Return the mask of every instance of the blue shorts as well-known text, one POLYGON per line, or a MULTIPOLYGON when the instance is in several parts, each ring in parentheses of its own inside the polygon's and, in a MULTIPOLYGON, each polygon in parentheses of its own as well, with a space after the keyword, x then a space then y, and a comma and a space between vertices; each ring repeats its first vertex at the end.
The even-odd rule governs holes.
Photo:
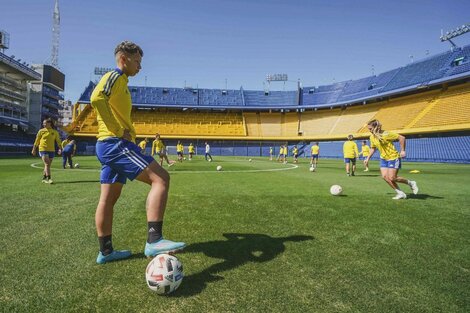
POLYGON ((312 154, 311 158, 316 159, 318 159, 318 154, 312 154))
POLYGON ((129 141, 119 138, 112 137, 101 141, 97 141, 96 146, 96 155, 102 165, 100 177, 101 184, 110 184, 118 182, 124 184, 126 183, 126 179, 133 180, 152 162, 154 161, 153 157, 142 154, 140 147, 129 141))
POLYGON ((177 152, 177 155, 182 156, 183 156, 183 153, 181 152, 177 152))
POLYGON ((43 156, 47 156, 51 159, 54 158, 55 154, 55 152, 53 151, 39 151, 39 155, 42 159, 43 156))
POLYGON ((400 169, 401 167, 401 158, 396 158, 398 159, 391 160, 387 160, 381 159, 380 162, 380 168, 387 168, 400 169))
POLYGON ((344 163, 348 164, 351 163, 354 165, 356 164, 356 158, 344 158, 344 163))

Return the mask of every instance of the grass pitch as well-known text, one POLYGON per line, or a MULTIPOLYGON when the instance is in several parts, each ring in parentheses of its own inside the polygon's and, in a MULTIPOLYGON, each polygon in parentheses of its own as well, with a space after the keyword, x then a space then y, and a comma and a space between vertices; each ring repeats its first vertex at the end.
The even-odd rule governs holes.
MULTIPOLYGON (((271 162, 265 158, 215 157, 211 164, 199 157, 170 168, 171 178, 170 196, 164 222, 164 235, 169 239, 187 242, 188 248, 178 256, 184 266, 185 277, 179 289, 170 296, 157 296, 146 287, 144 272, 148 261, 142 254, 146 238, 145 199, 149 187, 139 182, 128 182, 115 209, 113 240, 116 249, 132 249, 134 255, 131 259, 102 265, 95 264, 98 247, 94 224, 94 213, 99 195, 99 165, 95 157, 76 157, 74 162, 80 162, 80 169, 60 170, 60 157, 53 162, 53 185, 41 184, 42 170, 31 166, 32 162, 42 167, 39 158, 0 159, 0 311, 7 312, 468 312, 470 308, 470 234, 469 203, 470 167, 466 165, 404 163, 402 175, 417 180, 421 194, 402 201, 392 201, 393 192, 381 179, 376 163, 372 163, 370 172, 364 174, 360 163, 357 177, 346 177, 342 160, 321 160, 316 172, 308 172, 308 160, 302 158, 298 167, 271 162), (341 197, 329 195, 329 186, 340 184, 344 191, 341 197), (411 169, 421 170, 420 174, 408 174, 411 169), (221 173, 214 169, 222 164, 221 173)), ((409 187, 402 188, 409 194, 409 187)))

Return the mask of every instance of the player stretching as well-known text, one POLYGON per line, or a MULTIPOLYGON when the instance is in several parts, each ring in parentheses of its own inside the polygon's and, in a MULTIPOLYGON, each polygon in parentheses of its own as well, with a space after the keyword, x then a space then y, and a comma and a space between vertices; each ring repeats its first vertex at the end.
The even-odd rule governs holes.
POLYGON ((356 164, 356 159, 359 155, 357 146, 356 142, 353 141, 353 135, 348 135, 347 139, 349 140, 344 143, 343 147, 344 161, 345 163, 347 176, 355 176, 356 164))
POLYGON ((58 147, 58 154, 61 155, 61 143, 59 133, 55 129, 52 119, 48 118, 43 121, 44 128, 40 129, 38 132, 31 152, 33 156, 36 156, 37 150, 39 146, 39 154, 44 164, 44 168, 42 182, 52 184, 53 182, 51 178, 51 164, 55 155, 55 143, 58 147))
POLYGON ((75 155, 76 151, 76 143, 69 135, 62 143, 63 169, 66 169, 66 163, 68 162, 70 169, 73 169, 73 162, 72 157, 75 155))
POLYGON ((310 163, 312 168, 315 170, 317 166, 319 154, 319 142, 316 142, 311 148, 311 158, 310 163))
POLYGON ((165 159, 166 162, 169 167, 173 165, 176 161, 170 161, 168 158, 166 151, 166 147, 160 137, 160 134, 156 133, 155 139, 152 144, 151 155, 152 157, 156 154, 158 155, 160 160, 159 162, 160 166, 163 166, 163 160, 165 159))
POLYGON ((363 160, 364 158, 364 163, 365 167, 364 172, 368 172, 369 170, 369 168, 365 161, 370 154, 370 147, 368 146, 366 141, 364 140, 362 143, 361 152, 358 154, 362 155, 363 160))
POLYGON ((135 143, 136 134, 131 119, 132 106, 130 93, 128 89, 128 77, 136 75, 140 71, 143 52, 139 46, 131 42, 123 41, 115 49, 116 69, 105 74, 95 88, 91 96, 91 104, 97 113, 98 127, 98 140, 96 144, 96 154, 102 165, 100 177, 101 187, 101 193, 95 216, 95 220, 100 248, 96 262, 100 264, 130 257, 132 251, 125 250, 119 251, 113 249, 112 238, 113 208, 120 196, 122 188, 127 179, 132 180, 136 179, 149 185, 150 189, 146 201, 146 210, 148 229, 145 247, 145 255, 149 257, 162 253, 167 253, 184 248, 185 242, 174 242, 163 239, 162 232, 163 219, 169 190, 169 175, 151 156, 143 155, 140 148, 135 143))
POLYGON ((189 161, 191 161, 193 156, 195 152, 195 149, 192 143, 190 143, 189 147, 188 145, 189 161))
POLYGON ((177 157, 179 162, 183 162, 184 152, 184 147, 182 143, 180 142, 182 141, 178 141, 176 148, 177 152, 177 157))
POLYGON ((366 125, 371 133, 370 139, 371 147, 370 153, 364 163, 367 166, 370 159, 377 149, 380 151, 380 168, 382 176, 389 186, 395 190, 396 196, 392 198, 395 200, 402 199, 406 199, 406 194, 402 191, 400 189, 397 183, 401 183, 409 185, 414 195, 417 194, 419 189, 416 182, 397 176, 398 172, 401 167, 401 159, 406 157, 406 141, 404 136, 395 133, 382 130, 381 123, 377 120, 372 120, 366 125), (393 144, 393 142, 399 140, 400 152, 398 153, 393 144))
POLYGON ((141 141, 138 145, 141 149, 141 153, 144 154, 145 154, 146 147, 148 142, 148 138, 143 138, 145 139, 141 141))

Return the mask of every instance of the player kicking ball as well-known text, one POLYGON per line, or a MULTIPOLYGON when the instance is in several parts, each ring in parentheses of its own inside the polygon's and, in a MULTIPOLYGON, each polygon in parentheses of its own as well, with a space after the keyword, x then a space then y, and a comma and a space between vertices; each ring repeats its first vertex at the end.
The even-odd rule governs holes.
POLYGON ((370 153, 364 163, 367 168, 370 159, 377 149, 380 151, 380 170, 383 178, 391 188, 395 190, 396 194, 393 198, 394 200, 405 199, 407 198, 406 194, 401 190, 397 183, 407 184, 412 190, 413 194, 417 194, 419 190, 416 182, 397 176, 398 172, 401 167, 401 159, 406 157, 406 141, 404 136, 395 133, 382 130, 382 124, 377 120, 372 120, 366 125, 371 133, 370 140, 371 146, 370 153), (399 140, 400 152, 398 153, 393 144, 393 142, 399 140))
POLYGON ((140 71, 143 52, 139 46, 131 42, 123 41, 115 49, 117 68, 103 76, 91 95, 91 104, 97 113, 99 130, 96 151, 97 157, 102 165, 100 177, 101 187, 101 193, 95 216, 95 220, 100 248, 96 262, 101 264, 130 257, 132 252, 128 250, 114 250, 112 240, 113 208, 119 198, 123 187, 127 179, 132 180, 136 179, 149 185, 150 189, 146 202, 146 210, 148 230, 144 253, 148 258, 163 253, 171 253, 184 248, 186 243, 180 242, 174 242, 163 238, 162 233, 163 219, 168 196, 170 178, 168 172, 159 165, 152 156, 142 154, 142 149, 135 144, 136 133, 131 120, 132 103, 128 87, 128 77, 134 76, 140 71))

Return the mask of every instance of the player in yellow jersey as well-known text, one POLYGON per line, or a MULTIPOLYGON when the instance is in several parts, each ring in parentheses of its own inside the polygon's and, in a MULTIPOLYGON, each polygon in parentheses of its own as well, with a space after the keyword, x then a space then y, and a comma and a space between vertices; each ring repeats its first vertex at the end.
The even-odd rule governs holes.
POLYGON ((51 176, 51 166, 53 159, 55 155, 55 143, 58 147, 58 153, 60 156, 62 145, 59 133, 55 129, 54 122, 49 117, 43 121, 43 128, 38 131, 32 150, 32 155, 35 156, 39 147, 39 155, 43 162, 44 166, 43 177, 42 182, 52 184, 53 182, 51 176))
POLYGON ((144 154, 145 154, 146 147, 148 142, 148 138, 143 138, 145 139, 141 141, 138 145, 141 149, 141 153, 144 154))
POLYGON ((353 141, 353 135, 348 135, 347 139, 349 140, 344 143, 343 148, 344 161, 345 163, 347 176, 355 176, 356 162, 356 158, 357 158, 359 154, 358 149, 356 142, 353 141))
POLYGON ((163 166, 163 160, 165 160, 168 166, 171 166, 176 162, 172 160, 170 161, 168 158, 166 151, 166 147, 163 142, 161 138, 160 134, 156 133, 155 139, 152 144, 151 154, 152 156, 157 155, 159 156, 159 162, 160 166, 163 166))
POLYGON ((117 45, 114 52, 117 65, 116 69, 105 74, 93 90, 90 101, 92 106, 97 111, 98 129, 98 138, 96 146, 96 154, 102 165, 100 177, 101 187, 101 193, 95 216, 95 220, 100 248, 96 262, 100 264, 130 257, 132 252, 125 250, 119 251, 113 249, 112 240, 112 227, 114 206, 121 194, 122 189, 127 180, 132 180, 136 179, 149 185, 150 189, 146 201, 146 213, 148 228, 144 254, 149 257, 162 253, 169 253, 184 248, 185 244, 181 242, 175 242, 163 239, 162 233, 163 219, 168 196, 170 178, 168 172, 160 166, 151 156, 143 155, 140 148, 135 143, 136 133, 131 118, 132 105, 131 96, 128 87, 128 77, 134 76, 140 71, 143 52, 139 46, 129 41, 124 41, 117 45))
POLYGON ((293 157, 293 163, 298 163, 298 150, 297 146, 294 146, 293 151, 292 149, 293 157))
POLYGON ((368 165, 370 159, 378 148, 381 157, 380 166, 382 177, 393 190, 397 193, 393 200, 406 199, 406 195, 399 187, 397 183, 407 184, 412 190, 413 194, 417 194, 419 190, 416 182, 406 179, 407 178, 397 176, 398 172, 401 167, 401 159, 406 157, 406 140, 404 136, 395 133, 382 130, 382 126, 380 122, 374 119, 368 122, 367 126, 371 134, 370 138, 371 148, 370 153, 364 163, 368 165), (400 146, 400 152, 397 151, 393 143, 394 141, 398 141, 400 146))
POLYGON ((195 149, 193 145, 193 143, 190 143, 189 147, 188 145, 189 161, 191 161, 193 156, 195 153, 195 149))
POLYGON ((176 148, 178 161, 181 162, 183 162, 184 152, 184 147, 182 143, 180 142, 182 141, 178 141, 177 144, 176 148))
POLYGON ((362 143, 361 152, 358 154, 362 155, 362 157, 364 161, 364 165, 365 167, 364 172, 368 172, 369 170, 368 164, 366 164, 365 160, 366 160, 370 153, 370 148, 367 144, 367 141, 363 140, 362 143))
POLYGON ((317 166, 319 154, 319 150, 320 150, 319 146, 319 142, 316 142, 311 148, 311 158, 310 163, 311 167, 315 170, 317 166))
POLYGON ((62 153, 63 161, 62 166, 63 164, 63 169, 66 169, 66 164, 68 160, 68 162, 70 169, 73 169, 73 162, 72 157, 75 155, 76 151, 76 145, 75 140, 74 140, 69 136, 63 141, 62 142, 62 153))

